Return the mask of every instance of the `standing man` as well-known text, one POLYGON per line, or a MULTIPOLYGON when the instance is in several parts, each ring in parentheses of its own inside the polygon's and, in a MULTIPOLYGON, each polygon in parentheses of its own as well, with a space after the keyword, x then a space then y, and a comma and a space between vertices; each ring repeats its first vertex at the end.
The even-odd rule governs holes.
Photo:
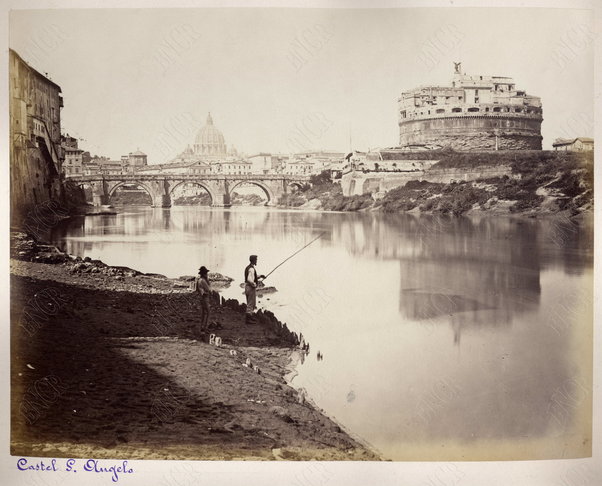
POLYGON ((254 321, 254 311, 256 307, 256 289, 260 279, 265 279, 264 275, 258 275, 255 267, 258 258, 256 254, 249 257, 250 264, 245 269, 244 275, 245 281, 245 292, 247 304, 246 313, 246 323, 249 324, 254 321))
POLYGON ((199 277, 195 277, 195 291, 200 294, 201 306, 201 314, 199 336, 201 339, 208 329, 208 323, 210 312, 209 300, 211 292, 211 288, 208 279, 208 274, 209 270, 204 266, 199 267, 199 277))

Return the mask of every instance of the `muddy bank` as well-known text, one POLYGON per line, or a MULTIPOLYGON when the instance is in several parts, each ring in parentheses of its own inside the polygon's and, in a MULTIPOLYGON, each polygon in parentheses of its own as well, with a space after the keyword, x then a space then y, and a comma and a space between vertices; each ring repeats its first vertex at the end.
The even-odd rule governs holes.
POLYGON ((285 381, 301 337, 291 332, 269 312, 259 314, 256 324, 246 325, 242 305, 233 300, 224 300, 215 293, 212 304, 212 333, 222 341, 220 347, 198 339, 196 329, 201 310, 185 279, 171 279, 95 262, 72 259, 55 249, 17 238, 11 263, 11 454, 33 456, 157 459, 376 460, 377 456, 351 437, 285 381), (47 258, 54 263, 42 263, 47 258))

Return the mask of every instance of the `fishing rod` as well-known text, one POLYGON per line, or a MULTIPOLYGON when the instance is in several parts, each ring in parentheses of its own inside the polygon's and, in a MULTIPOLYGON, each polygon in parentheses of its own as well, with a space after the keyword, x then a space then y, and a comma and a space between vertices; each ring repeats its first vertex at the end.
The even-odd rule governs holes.
POLYGON ((309 246, 323 236, 326 232, 322 232, 315 238, 307 244, 288 257, 271 270, 262 280, 264 280, 270 275, 278 268, 297 254, 309 246))

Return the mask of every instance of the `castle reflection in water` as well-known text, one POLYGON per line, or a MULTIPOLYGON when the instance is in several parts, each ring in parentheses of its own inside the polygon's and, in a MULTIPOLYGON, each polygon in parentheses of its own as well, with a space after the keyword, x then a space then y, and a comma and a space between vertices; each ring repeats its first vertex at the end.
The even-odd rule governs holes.
MULTIPOLYGON (((399 303, 400 321, 411 320, 430 325, 447 322, 454 330, 454 343, 459 344, 463 329, 487 326, 510 326, 515 316, 536 309, 540 304, 542 270, 559 269, 570 275, 579 274, 593 265, 593 232, 591 224, 578 224, 569 220, 542 220, 518 218, 419 216, 408 214, 350 214, 268 210, 214 210, 142 209, 127 211, 122 214, 72 219, 54 230, 51 238, 73 254, 84 255, 94 247, 98 249, 115 241, 129 241, 141 252, 150 241, 173 238, 177 232, 184 241, 187 235, 206 235, 211 241, 220 242, 226 237, 236 240, 246 239, 249 234, 259 234, 276 241, 298 240, 298 246, 323 233, 322 244, 345 248, 350 254, 383 261, 397 262, 400 274, 399 303)), ((225 256, 217 243, 205 249, 205 259, 219 265, 225 256)), ((359 276, 365 286, 379 277, 377 273, 359 276)))

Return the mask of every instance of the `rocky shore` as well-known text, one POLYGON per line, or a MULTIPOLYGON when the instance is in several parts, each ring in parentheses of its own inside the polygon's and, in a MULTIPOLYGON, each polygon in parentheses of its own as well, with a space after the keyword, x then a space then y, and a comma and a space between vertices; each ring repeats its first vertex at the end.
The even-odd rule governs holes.
MULTIPOLYGON (((548 216, 577 217, 593 213, 593 152, 515 151, 505 151, 484 153, 458 152, 451 150, 441 150, 409 153, 407 157, 439 161, 432 166, 440 171, 451 171, 454 175, 451 180, 431 181, 424 174, 383 192, 367 192, 361 195, 345 196, 340 183, 333 183, 328 172, 313 176, 310 184, 294 193, 285 195, 278 203, 283 207, 314 210, 339 211, 380 211, 388 213, 408 212, 426 214, 468 215, 472 214, 517 215, 532 217, 548 216), (498 176, 484 175, 474 180, 469 177, 472 172, 488 174, 488 169, 494 169, 507 166, 508 175, 498 176)), ((352 181, 359 185, 371 178, 376 181, 396 172, 358 172, 366 177, 352 181)))
MULTIPOLYGON (((190 276, 172 280, 157 274, 144 274, 125 267, 111 267, 102 262, 70 256, 49 245, 40 244, 23 234, 13 233, 11 249, 11 455, 35 456, 152 459, 226 460, 378 460, 378 456, 352 437, 308 400, 303 390, 296 390, 285 381, 293 360, 304 351, 298 346, 302 339, 269 312, 258 312, 257 324, 245 324, 244 307, 236 301, 222 299, 216 291, 212 298, 212 337, 201 342, 195 333, 201 307, 189 287, 190 276)), ((214 286, 230 284, 227 277, 211 274, 214 286)))

